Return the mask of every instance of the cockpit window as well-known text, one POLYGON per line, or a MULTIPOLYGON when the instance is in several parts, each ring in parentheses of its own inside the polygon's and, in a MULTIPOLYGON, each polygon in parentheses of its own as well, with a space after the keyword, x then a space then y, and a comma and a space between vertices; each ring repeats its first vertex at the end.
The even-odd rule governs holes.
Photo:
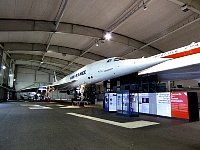
POLYGON ((112 60, 113 59, 108 59, 107 62, 111 62, 112 60))
POLYGON ((124 58, 118 57, 113 59, 115 60, 114 61, 126 60, 124 58))
POLYGON ((126 60, 124 58, 118 57, 113 57, 115 58, 111 58, 107 60, 107 64, 109 62, 115 61, 126 60))

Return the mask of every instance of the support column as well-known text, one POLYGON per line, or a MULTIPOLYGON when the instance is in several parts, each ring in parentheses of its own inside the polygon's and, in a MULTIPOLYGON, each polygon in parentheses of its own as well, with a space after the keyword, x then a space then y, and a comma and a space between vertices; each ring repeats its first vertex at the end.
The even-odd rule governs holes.
POLYGON ((3 79, 2 72, 3 68, 2 70, 2 59, 3 53, 3 49, 0 48, 0 102, 3 98, 3 96, 4 90, 2 86, 3 79))

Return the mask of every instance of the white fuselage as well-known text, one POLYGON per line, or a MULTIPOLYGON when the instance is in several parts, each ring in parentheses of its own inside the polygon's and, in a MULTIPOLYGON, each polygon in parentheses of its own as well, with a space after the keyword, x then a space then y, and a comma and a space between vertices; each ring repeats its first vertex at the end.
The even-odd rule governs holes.
POLYGON ((79 86, 83 84, 91 84, 110 79, 125 75, 139 71, 157 64, 163 62, 167 60, 169 60, 169 58, 147 58, 133 59, 129 59, 121 60, 116 57, 112 57, 114 58, 110 58, 98 61, 91 64, 87 65, 71 74, 58 81, 53 83, 53 86, 57 86, 62 85, 63 88, 65 84, 71 88, 79 86))
POLYGON ((106 80, 107 80, 121 76, 145 70, 144 74, 152 72, 144 69, 151 68, 155 72, 154 68, 155 69, 159 68, 163 69, 167 67, 167 69, 180 67, 193 64, 200 63, 199 59, 200 55, 200 43, 192 43, 190 45, 170 51, 160 54, 146 58, 132 59, 123 59, 116 57, 106 59, 95 62, 91 64, 87 65, 71 74, 58 81, 53 83, 53 87, 54 86, 70 87, 71 88, 79 86, 83 84, 91 84, 106 80), (155 66, 157 65, 158 67, 155 66))

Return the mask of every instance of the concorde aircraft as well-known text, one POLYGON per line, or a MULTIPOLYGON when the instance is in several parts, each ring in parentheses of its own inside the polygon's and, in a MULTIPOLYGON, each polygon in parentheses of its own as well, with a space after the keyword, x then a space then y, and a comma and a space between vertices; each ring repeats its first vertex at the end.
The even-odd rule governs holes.
POLYGON ((74 88, 78 86, 87 84, 91 84, 106 80, 133 73, 138 72, 139 75, 155 73, 165 71, 181 68, 187 67, 191 68, 193 65, 200 64, 200 42, 198 43, 193 43, 187 46, 163 53, 146 58, 132 59, 125 59, 117 57, 109 58, 102 60, 89 64, 69 75, 58 81, 53 82, 51 86, 59 88, 74 88))

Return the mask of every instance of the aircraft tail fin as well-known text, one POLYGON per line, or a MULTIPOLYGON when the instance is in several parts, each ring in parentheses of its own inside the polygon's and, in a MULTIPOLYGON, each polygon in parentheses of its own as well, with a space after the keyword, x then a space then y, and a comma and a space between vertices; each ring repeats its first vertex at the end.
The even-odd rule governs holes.
POLYGON ((57 78, 55 70, 54 73, 53 82, 57 82, 57 78))

